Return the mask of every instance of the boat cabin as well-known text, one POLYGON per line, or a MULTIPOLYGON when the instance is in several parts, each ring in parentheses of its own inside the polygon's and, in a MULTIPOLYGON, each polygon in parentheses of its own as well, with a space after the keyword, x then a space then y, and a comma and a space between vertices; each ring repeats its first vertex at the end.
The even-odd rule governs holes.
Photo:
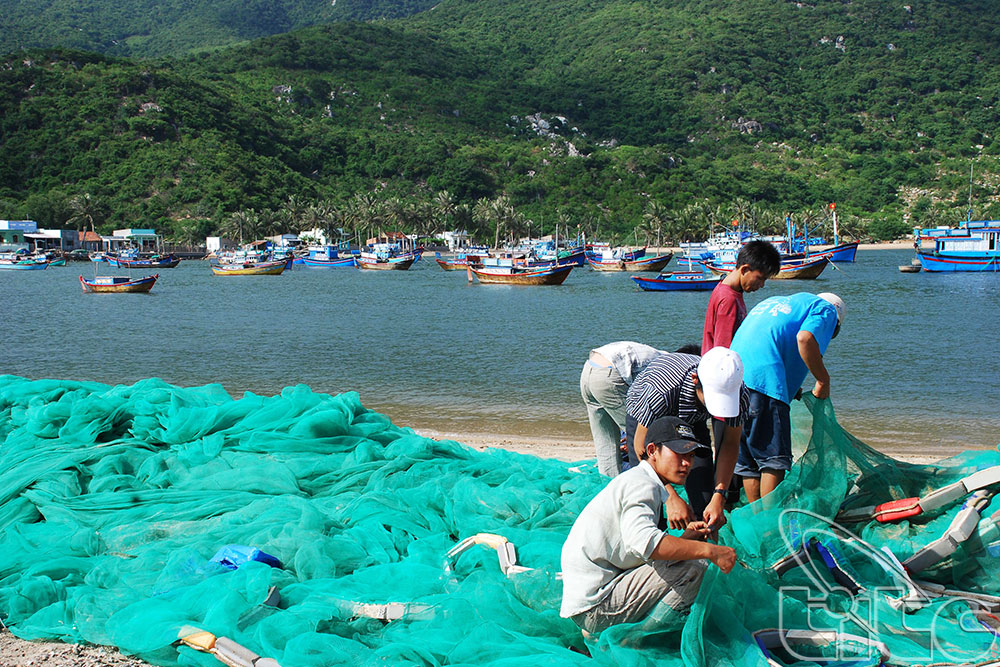
POLYGON ((1000 252, 1000 221, 996 220, 988 221, 972 221, 964 222, 959 228, 942 227, 914 229, 914 237, 919 248, 924 242, 933 241, 935 253, 961 254, 965 253, 979 255, 985 253, 992 254, 1000 252))

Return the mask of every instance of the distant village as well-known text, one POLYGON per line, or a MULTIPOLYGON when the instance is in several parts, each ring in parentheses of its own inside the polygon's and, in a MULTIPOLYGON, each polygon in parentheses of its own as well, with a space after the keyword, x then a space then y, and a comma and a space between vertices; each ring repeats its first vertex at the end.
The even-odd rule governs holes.
MULTIPOLYGON (((83 231, 68 229, 41 229, 33 220, 0 220, 0 252, 28 254, 33 253, 61 253, 67 257, 85 259, 91 253, 113 253, 128 249, 137 249, 144 252, 160 252, 169 250, 177 254, 199 257, 240 246, 237 241, 223 237, 207 237, 203 247, 193 247, 184 252, 176 247, 166 248, 162 236, 152 229, 125 228, 113 230, 112 235, 102 235, 92 231, 83 231)), ((329 239, 324 231, 318 228, 298 234, 281 234, 260 239, 255 244, 266 244, 276 248, 295 247, 308 244, 322 246, 344 244, 348 236, 342 233, 329 239)), ((444 246, 451 250, 469 245, 469 235, 463 231, 447 231, 439 234, 444 246)), ((417 240, 414 235, 406 235, 396 232, 388 235, 413 242, 417 240)))

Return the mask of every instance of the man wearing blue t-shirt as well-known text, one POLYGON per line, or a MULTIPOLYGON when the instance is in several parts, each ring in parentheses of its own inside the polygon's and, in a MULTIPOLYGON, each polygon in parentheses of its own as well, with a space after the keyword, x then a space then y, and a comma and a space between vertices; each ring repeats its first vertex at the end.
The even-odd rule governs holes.
POLYGON ((830 342, 839 332, 845 310, 844 301, 832 293, 819 294, 799 293, 793 295, 767 298, 752 309, 735 334, 730 348, 738 353, 744 364, 744 383, 750 391, 749 418, 745 420, 740 451, 735 473, 742 476, 748 500, 755 501, 771 492, 783 479, 792 462, 790 415, 790 403, 809 372, 816 380, 812 393, 819 399, 827 399, 830 393, 830 377, 822 359, 830 342))

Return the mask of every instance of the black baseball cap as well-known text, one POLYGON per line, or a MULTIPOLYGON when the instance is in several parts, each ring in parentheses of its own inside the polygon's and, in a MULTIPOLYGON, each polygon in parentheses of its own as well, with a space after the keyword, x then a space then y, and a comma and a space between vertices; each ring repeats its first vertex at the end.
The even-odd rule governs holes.
POLYGON ((711 450, 697 439, 691 426, 681 419, 676 417, 668 416, 655 419, 648 426, 645 442, 666 446, 678 454, 687 454, 699 449, 711 450))

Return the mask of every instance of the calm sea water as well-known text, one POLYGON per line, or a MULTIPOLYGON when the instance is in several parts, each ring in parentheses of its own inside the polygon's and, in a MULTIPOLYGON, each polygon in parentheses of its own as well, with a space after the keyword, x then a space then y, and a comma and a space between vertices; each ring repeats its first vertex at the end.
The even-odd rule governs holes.
MULTIPOLYGON (((398 423, 446 433, 484 433, 588 438, 589 433, 577 383, 589 349, 614 340, 633 339, 667 350, 700 340, 708 292, 646 293, 636 289, 626 275, 576 269, 561 287, 522 287, 469 284, 464 272, 443 272, 428 255, 408 272, 375 272, 350 269, 298 269, 277 277, 215 277, 203 261, 188 261, 164 271, 151 294, 84 294, 77 278, 94 270, 82 263, 35 272, 0 271, 4 308, 0 371, 33 378, 68 378, 127 384, 152 376, 183 386, 221 383, 231 392, 277 393, 283 386, 304 383, 321 392, 359 391, 365 405, 389 415, 398 423)), ((913 257, 909 250, 860 251, 855 264, 839 264, 814 281, 774 281, 746 299, 750 307, 767 296, 801 291, 838 293, 848 304, 844 328, 828 350, 826 361, 832 375, 832 397, 840 422, 858 437, 876 446, 919 449, 943 455, 963 449, 995 446, 1000 437, 1000 356, 996 349, 997 314, 1000 310, 1000 275, 901 273, 896 268, 913 257)))

